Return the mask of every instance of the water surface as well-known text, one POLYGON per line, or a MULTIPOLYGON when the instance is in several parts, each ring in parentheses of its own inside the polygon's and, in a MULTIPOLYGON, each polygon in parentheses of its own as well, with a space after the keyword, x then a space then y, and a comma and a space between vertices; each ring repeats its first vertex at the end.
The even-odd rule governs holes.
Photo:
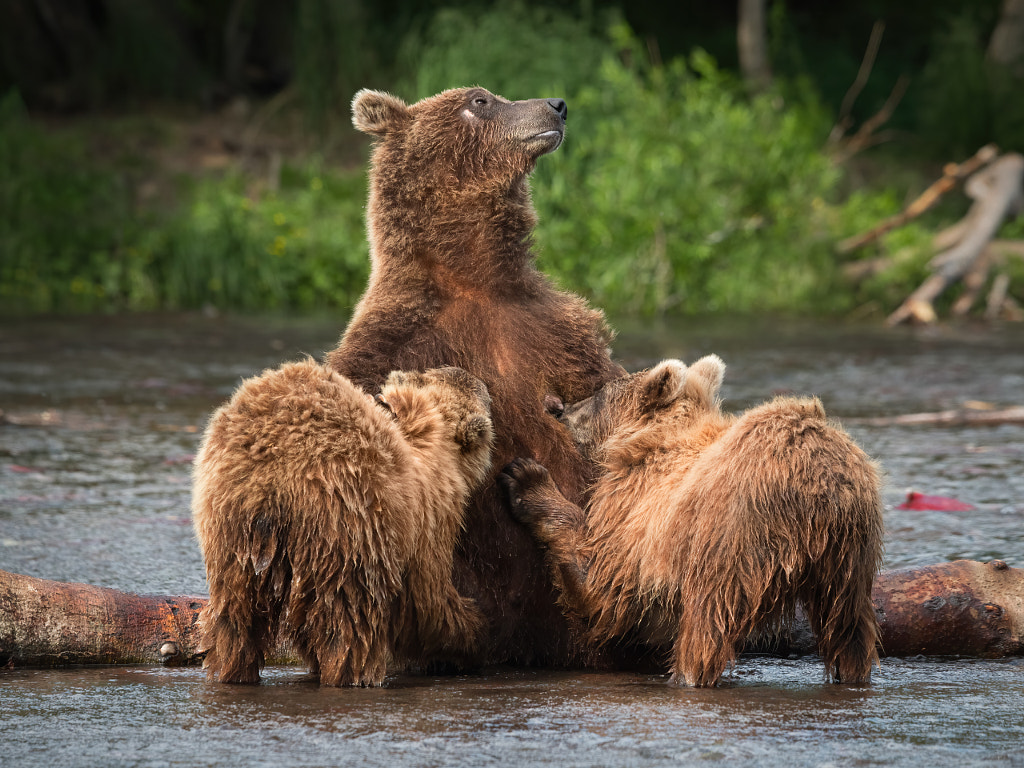
MULTIPOLYGON (((266 684, 255 688, 206 684, 201 670, 148 667, 0 671, 0 766, 335 765, 428 765, 649 766, 702 764, 783 765, 963 765, 1024 766, 1024 660, 886 659, 868 688, 826 685, 816 659, 744 658, 722 688, 705 692, 671 687, 659 676, 498 669, 466 678, 399 677, 380 690, 321 690, 294 667, 269 669, 266 684)), ((143 593, 207 594, 188 512, 191 459, 208 415, 245 377, 306 353, 318 357, 334 345, 342 326, 336 319, 226 318, 159 316, 0 321, 0 569, 64 581, 79 581, 143 593)), ((742 409, 780 391, 816 395, 886 470, 886 567, 998 558, 1024 568, 1024 427, 869 427, 857 419, 962 407, 968 401, 995 407, 1024 404, 1024 328, 959 328, 924 331, 777 322, 734 324, 688 321, 621 325, 615 354, 632 370, 670 356, 689 361, 713 351, 728 363, 723 394, 728 409, 742 409), (975 506, 970 512, 911 512, 894 509, 910 489, 958 498, 975 506)))

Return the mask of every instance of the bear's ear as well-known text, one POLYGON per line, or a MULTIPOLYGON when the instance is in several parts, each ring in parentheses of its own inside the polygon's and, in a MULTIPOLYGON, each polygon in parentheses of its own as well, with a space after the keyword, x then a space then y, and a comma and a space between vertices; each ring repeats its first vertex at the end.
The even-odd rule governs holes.
POLYGON ((393 129, 403 126, 410 116, 409 106, 399 98, 385 92, 363 89, 354 96, 352 103, 352 124, 360 131, 381 137, 393 129))
POLYGON ((724 376, 725 364, 717 355, 712 354, 701 358, 688 367, 687 371, 686 394, 691 397, 710 406, 717 400, 724 376))
POLYGON ((465 451, 474 447, 484 440, 490 441, 492 432, 491 423, 485 416, 473 415, 460 421, 455 430, 455 441, 465 451))
POLYGON ((675 400, 681 392, 686 376, 686 366, 678 360, 664 360, 646 373, 641 381, 642 398, 645 406, 650 409, 665 407, 675 400))

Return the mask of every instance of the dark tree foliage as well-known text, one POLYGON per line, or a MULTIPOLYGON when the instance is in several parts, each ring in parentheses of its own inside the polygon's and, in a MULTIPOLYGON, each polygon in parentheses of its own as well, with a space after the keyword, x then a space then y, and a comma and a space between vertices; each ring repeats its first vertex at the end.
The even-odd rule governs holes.
MULTIPOLYGON (((325 34, 338 34, 350 49, 319 61, 323 66, 359 74, 366 62, 387 67, 399 40, 442 8, 456 7, 471 13, 490 6, 482 0, 302 0, 290 3, 267 0, 0 0, 0 89, 18 88, 29 103, 58 107, 84 106, 126 97, 201 94, 212 87, 271 91, 286 84, 304 55, 319 56, 325 34)), ((775 58, 791 69, 810 60, 827 96, 842 92, 852 79, 873 23, 881 19, 888 27, 878 67, 889 70, 920 69, 926 64, 936 38, 954 22, 973 24, 985 42, 998 20, 1000 0, 902 0, 859 0, 849 3, 822 3, 817 0, 768 1, 775 58)), ((711 3, 689 0, 668 4, 655 0, 580 2, 579 13, 618 7, 639 37, 649 40, 656 55, 666 59, 688 53, 693 47, 705 47, 725 68, 736 65, 737 3, 711 3)), ((535 0, 529 4, 565 8, 565 3, 535 0)))

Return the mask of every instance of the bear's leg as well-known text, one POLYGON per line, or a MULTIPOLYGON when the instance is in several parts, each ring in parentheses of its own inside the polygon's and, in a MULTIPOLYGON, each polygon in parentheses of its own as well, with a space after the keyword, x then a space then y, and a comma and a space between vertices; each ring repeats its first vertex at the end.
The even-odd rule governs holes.
POLYGON ((267 579, 256 574, 250 559, 242 562, 233 554, 216 568, 207 567, 210 574, 210 599, 202 615, 201 622, 204 638, 203 645, 208 651, 204 661, 209 677, 225 683, 254 684, 258 682, 280 613, 281 601, 268 587, 267 579))
POLYGON ((534 460, 519 458, 507 465, 497 477, 498 483, 505 491, 512 515, 529 529, 534 537, 547 551, 547 557, 556 586, 561 590, 566 606, 584 615, 586 584, 590 562, 585 549, 586 512, 564 497, 544 467, 534 460))
POLYGON ((842 546, 831 546, 809 581, 803 599, 811 627, 817 640, 819 653, 825 665, 826 677, 837 683, 869 683, 873 664, 877 662, 878 624, 872 600, 872 585, 881 546, 872 536, 858 536, 856 531, 848 531, 842 539, 842 546), (827 572, 822 572, 820 565, 828 566, 827 572), (862 546, 855 546, 859 538, 862 546))
POLYGON ((756 626, 779 624, 786 612, 787 568, 783 566, 785 545, 768 533, 773 527, 765 524, 765 512, 749 505, 744 494, 721 493, 722 488, 729 489, 735 479, 727 465, 720 463, 699 474, 703 496, 695 502, 686 519, 680 521, 676 539, 668 541, 677 552, 675 569, 681 571, 680 616, 679 630, 674 648, 673 681, 699 687, 715 686, 725 671, 735 660, 743 644, 756 626))
POLYGON ((678 633, 674 647, 670 681, 697 687, 712 687, 717 685, 723 673, 736 660, 738 649, 751 631, 756 608, 744 582, 733 569, 712 565, 734 561, 720 559, 722 555, 711 555, 712 560, 698 554, 683 584, 682 609, 678 633))
POLYGON ((357 633, 351 625, 340 624, 334 628, 338 634, 329 638, 318 639, 313 645, 313 651, 316 655, 321 685, 338 687, 342 686, 375 687, 382 685, 386 676, 388 662, 390 658, 390 645, 387 635, 388 620, 383 611, 363 613, 362 627, 357 633))
POLYGON ((306 661, 312 674, 318 675, 322 686, 380 686, 385 679, 391 646, 391 606, 399 581, 383 562, 367 549, 360 552, 357 542, 347 541, 328 545, 329 533, 323 532, 319 538, 323 548, 313 557, 306 557, 296 568, 287 615, 289 629, 295 648, 306 661))

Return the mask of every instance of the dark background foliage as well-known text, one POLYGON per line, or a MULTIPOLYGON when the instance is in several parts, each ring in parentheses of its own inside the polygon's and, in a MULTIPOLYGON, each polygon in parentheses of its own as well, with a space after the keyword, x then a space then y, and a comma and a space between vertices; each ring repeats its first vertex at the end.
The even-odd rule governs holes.
MULTIPOLYGON (((1002 0, 861 0, 845 3, 768 0, 766 26, 773 86, 754 93, 738 74, 737 4, 699 2, 517 2, 362 0, 0 0, 0 263, 0 300, 6 311, 80 311, 194 307, 311 309, 351 307, 366 280, 367 257, 362 225, 366 141, 348 125, 348 101, 360 87, 385 88, 411 101, 447 87, 477 82, 511 98, 561 94, 570 101, 570 141, 540 166, 534 188, 542 223, 537 239, 542 266, 566 285, 616 312, 883 311, 922 275, 930 254, 928 218, 875 246, 891 258, 890 268, 866 283, 846 284, 832 244, 898 209, 945 161, 962 159, 989 141, 1006 150, 1024 150, 1023 74, 986 57, 1002 0), (886 25, 876 62, 848 117, 853 129, 878 112, 902 75, 910 84, 873 148, 841 163, 827 144, 876 22, 886 25)), ((950 201, 932 217, 952 221, 964 206, 950 201)))

